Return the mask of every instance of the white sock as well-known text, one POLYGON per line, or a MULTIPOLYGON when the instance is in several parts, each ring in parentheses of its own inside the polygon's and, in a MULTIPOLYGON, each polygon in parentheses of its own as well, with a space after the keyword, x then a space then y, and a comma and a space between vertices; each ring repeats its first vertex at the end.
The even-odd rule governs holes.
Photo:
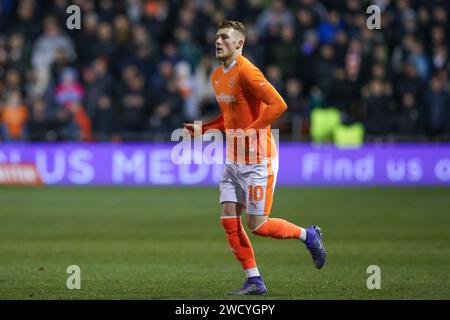
POLYGON ((245 271, 247 278, 258 276, 260 276, 260 275, 259 271, 257 267, 255 267, 253 268, 245 269, 245 271))
POLYGON ((301 233, 299 239, 300 240, 304 242, 305 240, 306 242, 307 233, 306 229, 300 227, 301 231, 301 233))

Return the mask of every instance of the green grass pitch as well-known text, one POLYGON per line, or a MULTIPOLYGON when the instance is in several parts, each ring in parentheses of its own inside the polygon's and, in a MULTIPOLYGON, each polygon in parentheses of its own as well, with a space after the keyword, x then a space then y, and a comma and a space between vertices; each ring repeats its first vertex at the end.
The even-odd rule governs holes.
MULTIPOLYGON (((244 279, 243 272, 229 249, 219 218, 218 188, 109 188, 1 187, 0 192, 0 299, 231 299, 226 293, 238 288, 244 279), (67 275, 66 270, 69 265, 78 265, 81 269, 81 290, 67 290, 66 285, 67 275)), ((271 217, 282 217, 303 226, 318 224, 323 230, 328 259, 323 270, 316 270, 303 244, 295 240, 278 240, 250 235, 259 267, 270 293, 262 299, 450 299, 450 188, 280 188, 276 190, 271 217), (378 265, 381 269, 381 290, 368 290, 366 284, 369 275, 366 271, 369 265, 378 265)), ((232 299, 252 299, 252 297, 238 297, 232 299)))

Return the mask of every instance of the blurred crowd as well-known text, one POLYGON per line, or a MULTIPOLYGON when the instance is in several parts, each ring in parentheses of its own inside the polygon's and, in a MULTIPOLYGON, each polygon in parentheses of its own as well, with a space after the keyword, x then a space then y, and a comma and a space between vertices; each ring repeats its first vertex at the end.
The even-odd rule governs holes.
POLYGON ((288 104, 288 111, 276 124, 284 138, 308 139, 311 111, 315 108, 331 106, 340 109, 343 123, 363 122, 367 140, 401 138, 412 140, 448 140, 450 132, 449 35, 450 0, 383 0, 373 1, 351 0, 189 0, 183 1, 127 0, 120 1, 106 0, 0 0, 0 136, 2 141, 109 141, 167 139, 173 129, 180 127, 182 121, 207 120, 219 113, 208 76, 217 64, 214 56, 214 43, 217 24, 224 19, 240 20, 245 23, 247 34, 244 54, 262 70, 268 79, 280 92, 288 104), (67 7, 76 3, 81 9, 81 30, 70 30, 66 27, 67 7), (366 7, 376 3, 381 9, 381 30, 368 30, 366 7))

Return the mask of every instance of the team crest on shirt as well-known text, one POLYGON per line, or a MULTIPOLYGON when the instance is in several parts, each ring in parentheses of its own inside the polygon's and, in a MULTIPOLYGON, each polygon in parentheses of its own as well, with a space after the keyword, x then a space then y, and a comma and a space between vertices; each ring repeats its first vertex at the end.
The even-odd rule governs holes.
POLYGON ((236 83, 236 79, 235 77, 231 77, 229 80, 229 85, 230 87, 234 87, 235 83, 236 83))

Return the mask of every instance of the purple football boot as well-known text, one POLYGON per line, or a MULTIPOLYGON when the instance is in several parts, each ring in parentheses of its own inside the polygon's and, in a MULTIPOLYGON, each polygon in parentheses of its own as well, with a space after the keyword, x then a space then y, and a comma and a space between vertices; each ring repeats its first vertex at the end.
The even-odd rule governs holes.
POLYGON ((321 269, 325 263, 326 255, 325 247, 323 246, 321 229, 316 226, 311 226, 306 228, 307 234, 305 244, 307 249, 309 250, 313 260, 314 264, 317 269, 321 269))
POLYGON ((235 292, 229 293, 229 295, 262 295, 268 292, 266 287, 261 277, 257 276, 258 277, 251 277, 246 280, 240 290, 235 292))

